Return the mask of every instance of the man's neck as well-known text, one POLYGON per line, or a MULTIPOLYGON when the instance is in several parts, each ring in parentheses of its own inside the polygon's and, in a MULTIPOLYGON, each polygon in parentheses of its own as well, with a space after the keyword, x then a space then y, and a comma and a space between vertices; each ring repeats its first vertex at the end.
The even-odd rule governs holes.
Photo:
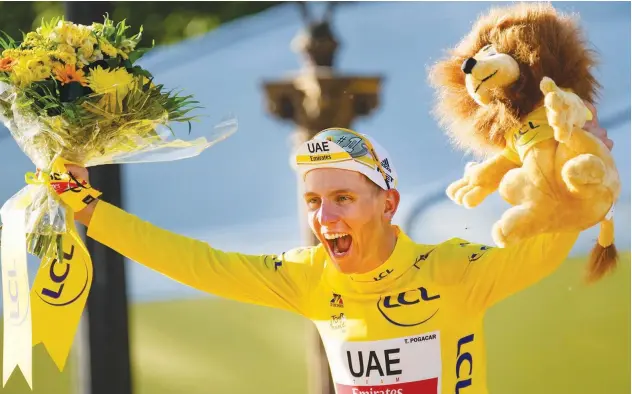
POLYGON ((378 246, 376 251, 363 265, 363 272, 358 272, 358 274, 369 272, 379 267, 387 261, 393 253, 397 242, 397 231, 395 226, 388 226, 379 238, 378 242, 376 242, 378 246))

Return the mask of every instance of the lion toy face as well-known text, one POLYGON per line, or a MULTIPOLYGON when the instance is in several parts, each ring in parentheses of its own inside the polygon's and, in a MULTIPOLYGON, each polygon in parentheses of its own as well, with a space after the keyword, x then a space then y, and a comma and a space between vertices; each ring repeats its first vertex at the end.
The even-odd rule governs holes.
POLYGON ((477 20, 469 34, 454 48, 450 50, 447 57, 437 62, 430 70, 429 79, 437 94, 435 112, 440 124, 448 133, 455 144, 467 151, 485 154, 497 151, 505 145, 504 136, 507 131, 519 126, 524 117, 542 104, 543 96, 539 84, 545 76, 555 81, 560 88, 568 89, 592 104, 599 86, 591 71, 596 62, 594 54, 587 46, 574 17, 558 13, 549 3, 525 3, 507 7, 495 8, 477 20))
POLYGON ((463 63, 461 68, 465 76, 465 83, 467 91, 472 98, 481 106, 485 106, 493 100, 493 94, 494 90, 501 90, 511 85, 518 80, 520 73, 520 67, 516 60, 510 55, 498 52, 493 45, 487 44, 472 57, 467 58, 463 63))

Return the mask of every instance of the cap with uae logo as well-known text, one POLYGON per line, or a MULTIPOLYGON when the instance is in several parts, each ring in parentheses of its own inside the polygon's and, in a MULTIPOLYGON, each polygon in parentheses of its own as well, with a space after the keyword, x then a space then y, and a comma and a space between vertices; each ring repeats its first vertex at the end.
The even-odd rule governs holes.
POLYGON ((386 150, 370 137, 345 128, 329 128, 320 132, 300 146, 295 155, 295 169, 303 178, 311 170, 321 168, 334 168, 359 172, 367 177, 373 182, 385 190, 397 188, 397 175, 390 156, 386 150))

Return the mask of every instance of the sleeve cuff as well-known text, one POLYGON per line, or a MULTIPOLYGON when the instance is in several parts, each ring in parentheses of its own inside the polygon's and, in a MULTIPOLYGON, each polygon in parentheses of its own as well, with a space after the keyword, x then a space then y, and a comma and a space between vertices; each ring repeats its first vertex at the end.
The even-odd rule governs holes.
POLYGON ((93 239, 102 243, 107 240, 108 234, 112 234, 113 228, 113 223, 120 222, 121 215, 125 215, 125 212, 113 205, 102 200, 100 200, 96 205, 96 206, 87 229, 86 235, 93 239))

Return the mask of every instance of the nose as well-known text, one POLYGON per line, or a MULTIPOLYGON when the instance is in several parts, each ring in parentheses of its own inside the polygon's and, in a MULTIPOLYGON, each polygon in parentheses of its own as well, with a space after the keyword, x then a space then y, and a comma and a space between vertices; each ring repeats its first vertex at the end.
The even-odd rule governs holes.
POLYGON ((470 74, 473 68, 476 64, 477 63, 476 59, 470 57, 464 61, 461 67, 462 71, 466 74, 470 74))
POLYGON ((336 207, 324 202, 321 205, 317 215, 317 218, 321 226, 335 223, 339 220, 339 216, 336 211, 336 207))

